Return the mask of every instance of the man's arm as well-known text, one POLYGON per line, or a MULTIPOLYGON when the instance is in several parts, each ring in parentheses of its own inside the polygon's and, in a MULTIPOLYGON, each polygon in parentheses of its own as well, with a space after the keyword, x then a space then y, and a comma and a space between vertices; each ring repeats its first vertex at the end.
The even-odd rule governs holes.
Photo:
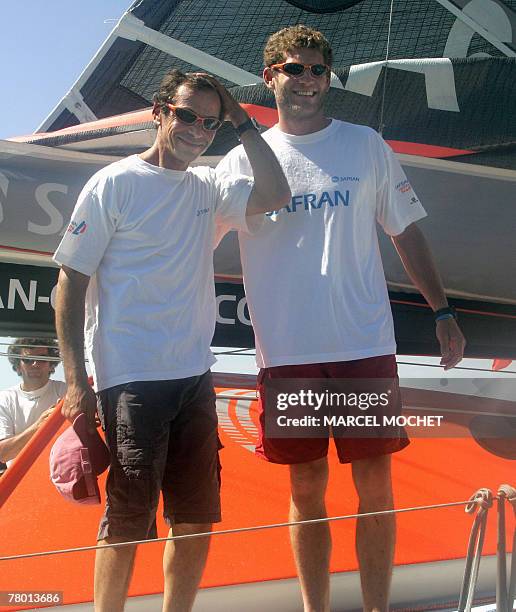
MULTIPOLYGON (((254 180, 254 185, 248 200, 246 211, 246 215, 255 215, 278 210, 290 202, 291 194, 290 188, 280 165, 272 150, 255 128, 250 128, 241 134, 240 138, 253 172, 254 180)), ((205 75, 216 88, 221 98, 225 120, 231 121, 235 129, 249 120, 249 116, 227 90, 215 79, 209 75, 205 75)))
MULTIPOLYGON (((448 302, 443 288, 442 283, 427 242, 423 234, 416 224, 412 223, 400 234, 391 238, 407 273, 414 284, 434 311, 448 306, 448 302)), ((454 318, 441 320, 436 323, 436 334, 440 345, 442 357, 441 363, 446 371, 458 364, 462 358, 466 342, 462 333, 454 318)))
POLYGON ((262 214, 278 210, 289 203, 291 198, 291 191, 278 160, 269 146, 256 129, 250 129, 242 134, 241 141, 253 172, 254 184, 247 203, 246 215, 262 214))
POLYGON ((91 428, 95 428, 96 398, 94 391, 88 382, 84 356, 84 333, 85 297, 90 277, 74 270, 66 266, 62 266, 59 276, 56 297, 56 327, 67 386, 67 390, 62 411, 63 415, 72 422, 80 412, 85 412, 91 428))
POLYGON ((34 435, 39 428, 44 424, 53 411, 56 405, 54 405, 43 412, 35 423, 34 423, 22 432, 11 437, 0 440, 0 462, 6 463, 16 457, 34 435))

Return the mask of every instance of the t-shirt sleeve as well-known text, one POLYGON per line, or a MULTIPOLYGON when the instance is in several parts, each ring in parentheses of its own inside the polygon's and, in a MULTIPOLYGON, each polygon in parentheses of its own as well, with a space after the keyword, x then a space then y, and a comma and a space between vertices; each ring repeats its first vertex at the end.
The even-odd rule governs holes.
POLYGON ((7 408, 6 402, 6 398, 2 396, 0 399, 0 440, 12 437, 16 434, 15 433, 14 424, 10 414, 7 408))
POLYGON ((223 236, 230 230, 242 231, 246 233, 254 233, 263 225, 264 215, 258 215, 246 216, 247 203, 254 184, 251 172, 245 172, 245 164, 240 164, 240 155, 238 150, 243 147, 238 147, 227 154, 218 165, 216 169, 217 202, 215 219, 216 223, 216 231, 215 246, 219 243, 223 236))
POLYGON ((85 186, 81 192, 71 217, 70 223, 54 255, 54 261, 89 276, 95 272, 115 231, 118 217, 118 209, 113 187, 107 179, 99 179, 94 176, 85 186))
POLYGON ((395 236, 401 233, 412 223, 425 217, 426 213, 392 150, 388 145, 379 135, 372 131, 375 140, 376 178, 377 182, 376 219, 388 235, 395 236))

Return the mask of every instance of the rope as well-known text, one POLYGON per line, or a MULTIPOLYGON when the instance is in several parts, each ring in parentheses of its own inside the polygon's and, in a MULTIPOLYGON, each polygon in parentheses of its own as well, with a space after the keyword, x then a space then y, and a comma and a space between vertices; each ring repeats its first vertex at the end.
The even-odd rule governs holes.
MULTIPOLYGON (((230 356, 247 356, 252 357, 257 355, 252 348, 239 348, 237 349, 231 349, 227 351, 213 351, 214 355, 219 356, 223 355, 230 356)), ((432 363, 419 363, 413 362, 397 361, 398 365, 421 366, 443 369, 441 365, 432 363)), ((33 344, 29 345, 23 344, 15 344, 8 342, 0 342, 0 346, 16 346, 22 348, 49 348, 49 345, 43 345, 33 344)), ((486 372, 491 373, 494 371, 489 368, 455 366, 453 370, 463 370, 475 372, 486 372)), ((516 374, 516 370, 505 370, 497 372, 497 374, 516 374)), ((41 357, 41 359, 56 361, 60 361, 60 358, 49 358, 41 357)), ((9 356, 6 352, 0 351, 0 356, 9 356)), ((20 356, 15 355, 11 355, 11 357, 20 358, 20 356)))
POLYGON ((496 585, 496 605, 497 612, 508 612, 507 593, 506 541, 505 514, 505 496, 504 492, 499 490, 499 495, 497 499, 497 562, 496 585))
MULTIPOLYGON (((61 357, 55 357, 48 355, 39 356, 31 355, 27 355, 9 354, 6 352, 0 351, 0 356, 7 356, 12 359, 19 359, 17 360, 25 359, 29 359, 32 361, 60 362, 61 362, 61 357)), ((30 348, 38 348, 33 346, 30 348)), ((49 347, 44 347, 47 348, 49 347)))
POLYGON ((509 485, 504 484, 499 487, 498 492, 498 535, 497 560, 497 612, 509 612, 513 609, 513 605, 516 594, 516 527, 513 532, 510 578, 508 587, 507 583, 506 552, 505 504, 506 499, 512 506, 514 515, 516 518, 516 490, 509 485))
POLYGON ((492 492, 489 489, 483 488, 477 491, 470 499, 465 509, 465 512, 471 514, 477 509, 477 511, 470 535, 462 586, 459 601, 458 612, 471 612, 474 593, 477 581, 480 562, 486 527, 488 510, 492 506, 493 500, 492 492))
POLYGON ((472 500, 422 506, 365 513, 361 513, 316 519, 290 522, 285 522, 247 527, 229 529, 216 531, 165 537, 148 540, 139 540, 120 543, 82 547, 16 555, 0 557, 0 561, 7 561, 46 556, 95 550, 102 549, 107 547, 114 548, 159 542, 165 542, 195 538, 217 536, 259 531, 308 524, 314 524, 337 521, 395 514, 400 513, 447 508, 467 505, 472 500))
POLYGON ((387 39, 385 60, 384 69, 384 75, 383 82, 381 103, 379 125, 379 132, 383 137, 384 119, 384 113, 385 99, 387 79, 388 67, 389 54, 390 48, 390 41, 392 25, 393 9, 394 0, 391 0, 390 7, 388 30, 387 39))

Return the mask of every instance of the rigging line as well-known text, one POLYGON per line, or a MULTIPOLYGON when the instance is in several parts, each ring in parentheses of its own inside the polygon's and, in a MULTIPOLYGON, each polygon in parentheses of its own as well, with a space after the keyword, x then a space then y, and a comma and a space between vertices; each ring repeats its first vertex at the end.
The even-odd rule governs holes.
MULTIPOLYGON (((475 372, 483 372, 501 374, 516 374, 516 370, 510 370, 506 369, 497 371, 487 368, 459 366, 454 366, 453 370, 461 370, 475 372)), ((424 362, 423 363, 415 362, 406 362, 397 360, 397 365, 405 365, 419 367, 443 369, 443 365, 424 362)), ((222 355, 235 356, 256 356, 256 353, 248 353, 241 355, 231 353, 220 353, 222 355)), ((483 358, 486 360, 492 360, 492 358, 483 358)), ((219 353, 213 353, 218 356, 219 353)), ((417 378, 423 378, 422 376, 417 378)))
POLYGON ((248 356, 252 357, 257 355, 255 351, 251 353, 246 353, 243 351, 249 351, 253 349, 245 348, 243 349, 225 352, 213 352, 214 355, 218 355, 239 356, 248 356))
MULTIPOLYGON (((237 356, 247 351, 254 350, 251 348, 247 348, 242 348, 232 349, 228 351, 223 351, 213 352, 214 355, 237 355, 237 356)), ((254 353, 246 353, 246 355, 252 356, 256 356, 256 352, 252 352, 254 353)))
MULTIPOLYGON (((10 354, 4 351, 0 351, 0 356, 3 356, 15 359, 24 359, 31 358, 31 360, 36 360, 56 362, 61 362, 63 358, 59 357, 54 357, 49 355, 45 356, 22 355, 14 354, 10 354)), ((56 347, 50 347, 46 345, 43 347, 38 347, 41 348, 58 348, 56 347)), ((32 344, 29 348, 38 348, 32 344)), ((89 362, 89 358, 85 358, 85 363, 89 362)))
MULTIPOLYGON (((480 368, 461 366, 454 366, 453 370, 460 370, 476 372, 486 372, 500 374, 516 374, 516 370, 503 370, 495 371, 489 368, 480 368)), ((410 362, 397 361, 397 365, 408 365, 410 366, 436 368, 442 369, 444 367, 439 364, 424 363, 410 362)), ((406 378, 402 376, 401 379, 406 378)))
POLYGON ((393 12, 393 8, 394 0, 391 0, 390 6, 388 31, 387 40, 385 61, 384 70, 382 90, 381 106, 380 111, 379 132, 381 136, 383 136, 384 120, 384 116, 385 96, 387 80, 388 65, 390 46, 390 42, 392 23, 393 12))
POLYGON ((416 511, 438 509, 468 505, 472 500, 470 500, 431 505, 388 510, 331 517, 290 522, 285 522, 247 527, 222 530, 211 532, 206 532, 159 538, 148 540, 139 540, 112 544, 82 547, 17 555, 0 557, 0 561, 5 561, 77 552, 82 552, 107 548, 117 548, 132 545, 147 544, 155 542, 163 542, 210 536, 225 535, 266 530, 270 529, 288 527, 305 524, 315 524, 319 523, 386 515, 411 512, 416 511))
MULTIPOLYGON (((516 319, 516 315, 513 315, 500 312, 494 312, 461 307, 460 306, 455 309, 459 312, 487 316, 489 316, 501 318, 516 319)), ((392 299, 392 297, 389 301, 394 304, 408 305, 410 306, 419 307, 427 309, 431 308, 429 304, 421 302, 417 302, 409 300, 392 299)))
MULTIPOLYGON (((21 348, 57 348, 57 345, 37 344, 24 344, 20 343, 4 342, 0 342, 0 346, 11 346, 21 348)), ((48 338, 51 340, 55 340, 55 338, 48 338)))
POLYGON ((62 361, 60 357, 55 357, 48 355, 41 356, 33 355, 28 355, 8 354, 10 353, 0 351, 0 356, 6 356, 12 359, 24 360, 29 359, 32 361, 37 361, 54 362, 58 363, 62 361))
MULTIPOLYGON (((226 352, 214 352, 213 354, 217 356, 225 355, 228 356, 247 356, 251 357, 256 356, 256 352, 244 353, 253 349, 243 348, 233 350, 226 352)), ((397 361, 398 365, 405 365, 419 367, 442 368, 442 366, 438 364, 410 362, 397 361)), ((453 370, 462 370, 476 372, 484 372, 493 373, 494 371, 489 368, 480 368, 459 366, 455 366, 453 370)), ((0 342, 0 346, 16 346, 20 348, 58 348, 48 345, 25 345, 19 344, 13 345, 9 343, 0 342)), ((36 360, 58 362, 62 361, 61 357, 45 356, 28 356, 36 360)), ((0 356, 11 357, 15 359, 27 359, 27 355, 10 354, 0 350, 0 356)), ((516 370, 511 370, 503 369, 495 373, 500 374, 516 374, 516 370)), ((89 360, 85 359, 86 363, 89 360)))

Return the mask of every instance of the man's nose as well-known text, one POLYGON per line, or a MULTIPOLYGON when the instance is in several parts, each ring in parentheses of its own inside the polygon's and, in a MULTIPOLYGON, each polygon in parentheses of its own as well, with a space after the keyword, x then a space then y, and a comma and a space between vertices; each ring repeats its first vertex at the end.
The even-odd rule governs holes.
POLYGON ((298 80, 305 83, 309 82, 312 83, 315 79, 314 75, 311 72, 310 68, 306 68, 303 73, 299 78, 298 76, 298 80))
POLYGON ((194 134, 197 136, 205 136, 207 133, 202 124, 202 119, 199 118, 199 119, 195 121, 195 123, 191 126, 194 130, 194 134))

